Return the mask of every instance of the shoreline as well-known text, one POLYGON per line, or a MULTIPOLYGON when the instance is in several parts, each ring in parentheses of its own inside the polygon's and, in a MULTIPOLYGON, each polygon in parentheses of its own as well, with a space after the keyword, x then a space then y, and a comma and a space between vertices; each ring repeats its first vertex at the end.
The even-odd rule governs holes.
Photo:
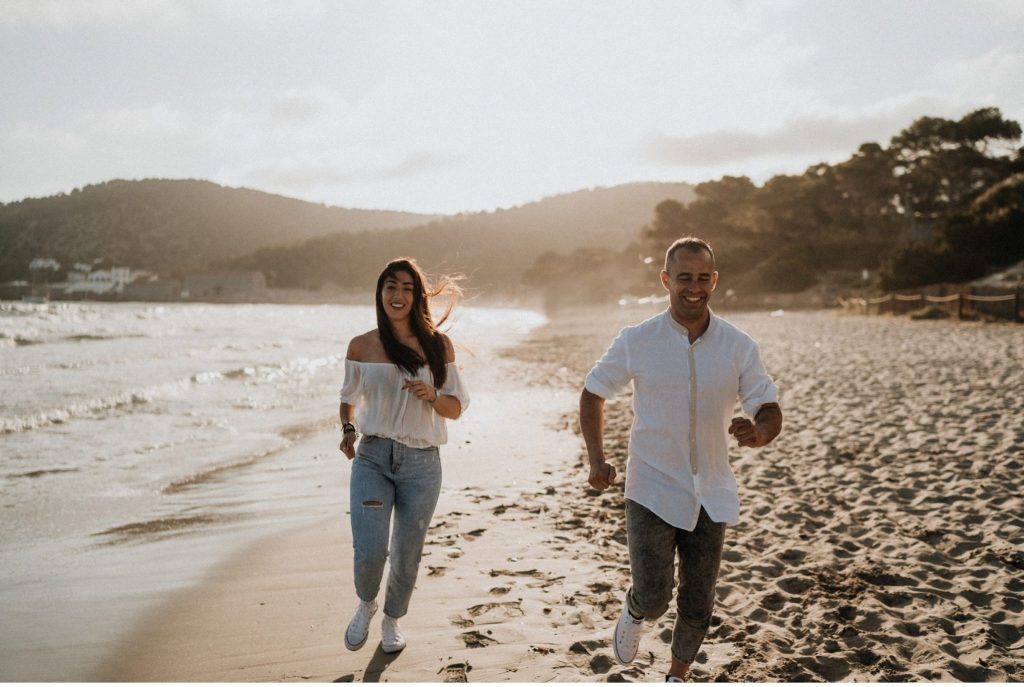
MULTIPOLYGON (((198 584, 175 594, 137 623, 91 679, 124 681, 370 680, 387 670, 388 680, 440 682, 442 673, 474 670, 472 680, 515 673, 478 665, 476 650, 481 645, 501 644, 504 652, 514 652, 531 632, 505 627, 506 621, 539 612, 537 594, 548 596, 562 577, 544 557, 548 544, 541 545, 532 514, 522 515, 523 504, 549 488, 565 457, 579 450, 576 435, 550 426, 551 412, 572 402, 569 394, 513 381, 516 370, 506 362, 480 379, 467 416, 471 422, 449 424, 449 443, 441 449, 445 478, 426 544, 417 589, 403 627, 411 645, 393 657, 378 651, 380 613, 372 624, 370 641, 359 652, 346 652, 340 639, 356 602, 351 575, 351 541, 345 505, 348 493, 338 493, 338 516, 308 522, 250 544, 221 563, 198 584), (493 385, 501 389, 501 397, 484 391, 493 385)), ((348 471, 339 453, 337 469, 348 471)), ((521 659, 510 654, 509 665, 521 659)))
MULTIPOLYGON (((1024 399, 1011 390, 1024 387, 1024 336, 1017 327, 961 326, 892 318, 839 317, 831 313, 725 314, 760 341, 768 369, 781 385, 786 419, 782 437, 766 449, 730 451, 741 490, 741 523, 729 529, 712 626, 690 674, 699 681, 1017 681, 1024 678, 1017 656, 1024 647, 1024 509, 1022 473, 1024 399)), ((576 395, 584 374, 621 325, 621 312, 598 320, 591 311, 555 318, 503 353, 495 370, 480 370, 466 422, 450 424, 451 442, 441 450, 446 474, 409 613, 402 625, 410 645, 398 655, 379 652, 379 612, 364 648, 346 652, 341 637, 354 606, 346 518, 313 520, 249 546, 132 627, 99 674, 106 680, 575 681, 660 680, 667 668, 672 610, 656 622, 632 667, 615 664, 609 643, 628 580, 620 484, 600 495, 587 487, 580 438, 573 432, 576 395)), ((610 460, 623 468, 631 413, 628 394, 607 403, 606 441, 610 460)))

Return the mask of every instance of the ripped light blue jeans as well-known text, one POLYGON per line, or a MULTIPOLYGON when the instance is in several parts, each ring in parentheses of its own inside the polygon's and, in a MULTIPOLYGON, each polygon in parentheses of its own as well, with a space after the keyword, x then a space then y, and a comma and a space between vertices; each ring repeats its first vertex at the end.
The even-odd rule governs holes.
POLYGON ((436 447, 417 449, 387 438, 368 435, 362 438, 353 463, 350 484, 350 513, 354 552, 354 578, 357 595, 363 601, 375 600, 379 592, 386 560, 390 557, 390 569, 385 598, 384 613, 398 619, 406 614, 415 583, 426 535, 440 492, 442 474, 439 453, 436 447), (392 513, 395 521, 391 527, 392 513))

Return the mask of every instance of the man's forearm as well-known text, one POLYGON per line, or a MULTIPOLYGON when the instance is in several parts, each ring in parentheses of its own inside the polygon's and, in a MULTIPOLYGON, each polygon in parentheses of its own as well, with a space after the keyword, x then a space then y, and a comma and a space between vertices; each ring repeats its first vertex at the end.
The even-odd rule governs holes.
POLYGON ((587 448, 589 463, 593 465, 604 461, 603 440, 603 413, 604 399, 584 389, 581 394, 580 401, 580 418, 581 432, 587 448))
POLYGON ((754 419, 755 429, 759 441, 759 445, 764 446, 772 441, 780 434, 782 429, 783 419, 781 408, 778 403, 766 403, 760 407, 756 414, 754 419))

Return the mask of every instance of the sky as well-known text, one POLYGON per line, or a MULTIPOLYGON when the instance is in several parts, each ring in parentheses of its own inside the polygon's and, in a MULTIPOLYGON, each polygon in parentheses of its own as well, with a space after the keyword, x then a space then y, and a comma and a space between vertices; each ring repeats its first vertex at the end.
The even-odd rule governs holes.
POLYGON ((775 174, 801 172, 811 164, 844 160, 864 141, 883 143, 920 116, 958 118, 979 107, 996 106, 1009 118, 1024 123, 1024 3, 1016 0, 723 0, 711 1, 425 0, 418 2, 375 0, 0 0, 0 202, 51 195, 111 179, 199 178, 338 206, 452 214, 515 206, 577 189, 639 181, 702 181, 743 174, 760 183, 775 174))

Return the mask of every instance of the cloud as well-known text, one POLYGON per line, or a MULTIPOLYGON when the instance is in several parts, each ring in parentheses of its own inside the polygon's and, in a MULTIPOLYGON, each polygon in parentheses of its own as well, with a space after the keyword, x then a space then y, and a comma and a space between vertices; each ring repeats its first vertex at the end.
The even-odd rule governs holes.
POLYGON ((189 13, 184 3, 168 0, 6 0, 0 13, 0 25, 38 25, 61 28, 84 24, 119 24, 139 22, 152 22, 164 24, 177 24, 189 13))
POLYGON ((366 164, 358 166, 343 166, 335 162, 326 162, 322 160, 283 160, 246 170, 241 170, 234 175, 239 177, 242 183, 289 189, 295 191, 309 190, 325 186, 336 186, 344 184, 402 180, 441 170, 457 165, 460 158, 423 150, 415 151, 398 161, 387 163, 366 164))
POLYGON ((349 115, 351 109, 348 103, 333 90, 322 85, 316 85, 305 88, 290 88, 273 96, 269 103, 264 103, 262 107, 266 110, 272 123, 278 125, 303 124, 320 119, 333 117, 339 120, 349 115))
POLYGON ((148 0, 4 0, 0 18, 0 25, 25 25, 63 28, 91 25, 149 24, 166 27, 179 26, 189 21, 209 21, 258 23, 277 22, 290 17, 319 16, 338 4, 337 0, 291 0, 284 2, 272 0, 148 0))
POLYGON ((996 46, 983 54, 973 57, 942 60, 933 69, 933 80, 944 83, 946 88, 957 93, 966 101, 1017 109, 1024 108, 1024 50, 1009 48, 1005 46, 996 46), (1002 95, 1001 102, 997 102, 998 93, 1002 95), (1007 103, 1007 95, 1011 101, 1007 103))
POLYGON ((735 129, 704 132, 688 136, 674 136, 660 132, 649 133, 639 144, 639 155, 644 161, 667 165, 696 167, 711 167, 766 158, 796 158, 808 161, 822 161, 837 154, 852 154, 863 142, 874 141, 885 144, 891 136, 910 125, 913 120, 924 115, 960 117, 967 112, 944 95, 923 92, 909 94, 862 111, 823 113, 789 118, 776 128, 761 132, 735 129))

